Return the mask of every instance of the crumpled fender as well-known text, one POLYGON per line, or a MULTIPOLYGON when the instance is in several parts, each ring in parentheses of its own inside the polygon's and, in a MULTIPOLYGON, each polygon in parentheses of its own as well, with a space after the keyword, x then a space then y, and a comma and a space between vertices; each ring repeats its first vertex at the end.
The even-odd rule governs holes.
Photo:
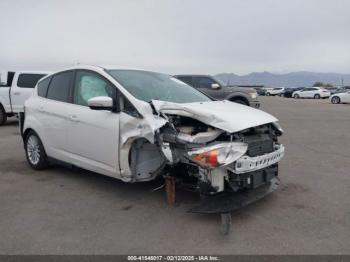
POLYGON ((141 118, 134 117, 127 114, 123 112, 120 113, 120 127, 119 134, 120 132, 119 151, 119 164, 121 171, 121 179, 126 182, 129 182, 133 180, 133 175, 130 169, 129 164, 129 160, 128 158, 130 149, 134 140, 140 138, 144 138, 150 142, 150 143, 154 143, 154 140, 156 131, 167 123, 165 119, 157 115, 153 115, 151 107, 149 104, 142 105, 140 103, 139 106, 144 107, 139 111, 143 113, 141 118))

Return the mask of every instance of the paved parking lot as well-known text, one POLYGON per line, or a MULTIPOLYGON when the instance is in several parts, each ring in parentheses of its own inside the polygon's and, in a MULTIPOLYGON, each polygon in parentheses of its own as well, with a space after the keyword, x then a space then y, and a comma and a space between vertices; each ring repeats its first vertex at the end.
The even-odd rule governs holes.
POLYGON ((326 100, 298 100, 275 97, 262 97, 263 109, 277 116, 286 133, 282 140, 286 147, 286 156, 280 164, 281 187, 276 193, 233 214, 233 232, 227 236, 222 236, 219 231, 219 217, 215 215, 196 215, 185 212, 197 200, 197 196, 189 193, 178 192, 178 206, 174 208, 166 207, 164 191, 151 192, 153 188, 159 186, 158 182, 130 185, 117 180, 88 172, 57 167, 41 172, 33 172, 26 163, 18 130, 15 120, 0 128, 0 254, 156 254, 160 253, 183 254, 350 254, 350 105, 332 105, 326 100))

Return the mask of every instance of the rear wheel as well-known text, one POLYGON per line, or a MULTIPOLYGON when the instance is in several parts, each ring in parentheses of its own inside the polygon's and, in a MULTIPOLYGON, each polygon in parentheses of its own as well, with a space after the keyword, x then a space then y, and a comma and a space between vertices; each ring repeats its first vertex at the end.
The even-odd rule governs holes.
POLYGON ((7 117, 6 112, 1 104, 0 105, 0 126, 4 125, 7 120, 7 117))
POLYGON ((339 104, 340 102, 340 98, 338 96, 334 96, 331 100, 331 103, 335 104, 339 104))
POLYGON ((296 100, 297 99, 301 97, 297 94, 293 94, 295 95, 293 96, 296 100))
POLYGON ((318 94, 315 94, 314 97, 314 99, 320 99, 322 97, 318 94))
POLYGON ((31 131, 26 135, 25 139, 25 143, 26 157, 28 162, 33 169, 38 170, 42 170, 46 168, 47 168, 48 164, 46 152, 40 139, 36 133, 32 131, 31 131))

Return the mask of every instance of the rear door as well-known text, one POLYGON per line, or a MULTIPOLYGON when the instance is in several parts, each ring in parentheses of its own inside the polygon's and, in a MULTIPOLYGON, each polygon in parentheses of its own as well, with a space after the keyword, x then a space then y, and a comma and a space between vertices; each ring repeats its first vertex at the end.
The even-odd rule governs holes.
POLYGON ((316 95, 314 94, 319 94, 320 93, 319 89, 315 88, 309 88, 310 91, 308 93, 308 98, 312 98, 316 95))
POLYGON ((35 86, 40 79, 45 76, 45 74, 23 73, 19 73, 14 78, 10 93, 11 102, 12 106, 12 110, 14 113, 23 112, 24 104, 25 100, 29 98, 32 94, 35 86))
POLYGON ((300 90, 300 97, 304 97, 305 98, 311 97, 311 89, 309 88, 305 88, 302 90, 300 90))
POLYGON ((342 102, 349 103, 350 103, 350 90, 345 93, 344 94, 342 98, 342 102))
POLYGON ((42 134, 42 138, 48 155, 59 160, 70 162, 66 152, 67 146, 67 132, 70 122, 68 117, 69 115, 71 103, 71 87, 74 75, 72 70, 56 73, 51 77, 40 82, 38 86, 38 91, 37 116, 38 120, 41 125, 42 134))
POLYGON ((85 70, 77 70, 74 83, 73 99, 73 103, 70 107, 68 114, 70 123, 68 126, 68 143, 67 147, 69 156, 75 164, 86 169, 96 172, 111 176, 115 176, 120 173, 118 157, 119 143, 119 121, 120 113, 103 110, 93 110, 88 107, 88 99, 99 96, 108 96, 112 98, 116 106, 117 102, 117 88, 101 75, 93 71, 85 70))

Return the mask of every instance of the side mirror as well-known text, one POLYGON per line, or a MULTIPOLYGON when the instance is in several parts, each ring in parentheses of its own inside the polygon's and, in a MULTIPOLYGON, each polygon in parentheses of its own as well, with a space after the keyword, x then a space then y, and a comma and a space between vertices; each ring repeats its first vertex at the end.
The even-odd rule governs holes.
POLYGON ((214 89, 219 89, 220 87, 220 85, 216 83, 212 83, 214 84, 211 84, 211 88, 214 89))
POLYGON ((94 97, 88 100, 88 106, 93 110, 109 110, 111 111, 116 108, 113 105, 113 99, 109 97, 105 96, 101 96, 97 97, 94 97))

